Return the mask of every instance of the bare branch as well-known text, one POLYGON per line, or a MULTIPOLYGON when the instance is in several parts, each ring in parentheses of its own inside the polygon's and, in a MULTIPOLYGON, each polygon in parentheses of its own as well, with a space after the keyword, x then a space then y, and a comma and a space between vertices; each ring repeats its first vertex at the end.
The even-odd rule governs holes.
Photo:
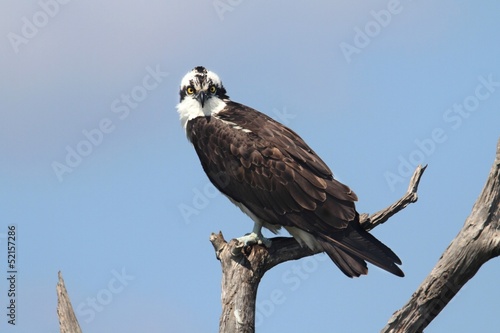
POLYGON ((367 230, 367 231, 371 230, 380 224, 384 223, 391 217, 400 211, 405 208, 411 203, 417 202, 418 198, 417 191, 420 180, 427 166, 423 166, 419 165, 414 172, 411 178, 406 194, 396 202, 390 206, 380 211, 375 213, 368 217, 367 213, 360 216, 360 222, 363 228, 367 230))
POLYGON ((61 272, 59 272, 58 275, 57 293, 58 297, 58 303, 57 310, 60 326, 60 333, 82 333, 76 317, 73 310, 62 276, 61 272))
POLYGON ((433 269, 418 288, 405 306, 394 314, 381 332, 388 333, 403 333, 422 332, 456 294, 477 272, 483 264, 492 258, 500 255, 500 139, 497 145, 496 158, 486 183, 469 216, 458 234, 445 251, 433 269))

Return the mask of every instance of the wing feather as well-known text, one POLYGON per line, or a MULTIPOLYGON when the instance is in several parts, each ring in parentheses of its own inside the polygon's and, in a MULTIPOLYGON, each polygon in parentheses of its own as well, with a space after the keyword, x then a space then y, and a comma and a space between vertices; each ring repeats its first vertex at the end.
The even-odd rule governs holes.
POLYGON ((281 125, 270 118, 254 110, 248 113, 248 108, 239 104, 230 102, 227 109, 222 111, 215 117, 201 117, 189 122, 191 139, 207 173, 217 174, 224 173, 230 182, 217 188, 231 198, 248 206, 255 206, 253 213, 264 220, 268 216, 259 216, 261 207, 274 210, 280 221, 267 221, 271 223, 295 226, 306 230, 309 224, 321 226, 325 229, 344 229, 347 222, 355 216, 355 210, 353 202, 356 198, 355 194, 346 186, 334 180, 329 168, 295 132, 281 125), (300 213, 301 219, 287 219, 287 213, 300 213))

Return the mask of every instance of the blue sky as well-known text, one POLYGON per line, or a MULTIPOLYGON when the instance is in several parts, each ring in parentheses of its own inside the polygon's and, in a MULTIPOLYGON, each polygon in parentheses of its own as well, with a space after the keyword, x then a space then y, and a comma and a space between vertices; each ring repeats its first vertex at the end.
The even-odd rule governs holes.
MULTIPOLYGON (((180 80, 194 66, 203 65, 219 74, 233 100, 256 108, 296 130, 328 164, 336 176, 359 195, 358 211, 373 213, 396 201, 407 189, 409 169, 420 163, 429 165, 421 182, 418 201, 372 232, 400 256, 406 276, 403 280, 371 266, 369 276, 348 280, 324 255, 282 264, 266 274, 259 288, 257 322, 258 333, 320 331, 355 332, 378 332, 396 310, 405 304, 462 226, 487 178, 500 132, 500 54, 498 2, 444 1, 299 2, 226 0, 206 1, 42 1, 3 1, 0 7, 0 86, 0 243, 0 272, 7 277, 6 235, 10 224, 17 227, 17 306, 16 329, 7 324, 6 315, 1 313, 0 330, 12 332, 58 332, 55 285, 61 269, 83 332, 217 332, 220 309, 220 268, 208 239, 211 232, 222 230, 228 240, 250 231, 252 222, 211 187, 181 127, 175 110, 180 80)), ((486 264, 429 327, 426 332, 493 331, 497 326, 500 269, 496 259, 486 264)), ((6 312, 7 279, 0 279, 1 308, 6 312)))

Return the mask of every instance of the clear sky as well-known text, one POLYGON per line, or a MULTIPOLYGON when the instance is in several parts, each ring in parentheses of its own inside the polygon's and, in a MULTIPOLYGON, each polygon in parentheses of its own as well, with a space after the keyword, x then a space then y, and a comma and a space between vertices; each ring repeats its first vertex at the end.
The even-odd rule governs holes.
MULTIPOLYGON (((315 1, 303 2, 226 0, 194 1, 2 1, 0 9, 0 278, 0 332, 57 332, 56 292, 57 272, 61 270, 83 332, 217 332, 220 310, 220 269, 208 237, 221 229, 228 240, 251 231, 252 221, 211 187, 180 125, 175 108, 181 76, 200 64, 219 74, 231 98, 261 111, 296 130, 331 168, 336 176, 358 193, 358 211, 373 213, 397 200, 406 190, 410 174, 418 163, 429 164, 421 182, 418 201, 372 232, 401 257, 406 278, 397 278, 371 265, 369 275, 349 280, 323 255, 280 265, 264 276, 258 295, 257 332, 379 332, 394 311, 403 306, 461 228, 483 186, 493 161, 500 125, 500 4, 495 1, 315 1), (16 225, 16 328, 8 324, 7 231, 16 225)), ((499 267, 497 258, 484 266, 425 332, 491 332, 498 329, 499 267)))

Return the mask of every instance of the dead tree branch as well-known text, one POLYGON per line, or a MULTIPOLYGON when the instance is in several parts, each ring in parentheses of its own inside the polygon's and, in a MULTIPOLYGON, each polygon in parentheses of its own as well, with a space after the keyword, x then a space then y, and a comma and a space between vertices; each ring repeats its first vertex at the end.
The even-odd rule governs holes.
POLYGON ((56 289, 57 289, 58 301, 57 311, 60 325, 60 333, 82 333, 76 317, 73 310, 62 276, 61 271, 58 274, 58 281, 56 289))
POLYGON ((360 222, 364 229, 368 231, 371 230, 380 224, 384 223, 391 217, 400 211, 405 208, 411 203, 417 202, 418 198, 417 191, 420 180, 427 166, 423 166, 419 165, 412 176, 406 193, 404 196, 390 206, 380 211, 375 213, 368 217, 368 214, 363 214, 360 218, 360 222))
POLYGON ((393 315, 381 332, 388 333, 406 332, 404 333, 422 332, 456 294, 477 272, 484 263, 491 259, 500 255, 500 139, 497 145, 496 158, 482 192, 473 207, 461 230, 442 255, 436 265, 411 297, 407 304, 393 315))
MULTIPOLYGON (((224 239, 221 232, 211 235, 210 240, 221 263, 223 275, 222 280, 222 313, 220 318, 219 333, 255 333, 255 309, 257 290, 259 283, 265 272, 277 265, 290 260, 295 260, 318 253, 310 250, 306 247, 301 247, 293 238, 285 237, 277 237, 272 239, 272 244, 269 249, 258 245, 251 247, 240 248, 235 240, 231 240, 228 244, 224 239)), ((417 192, 419 181, 426 167, 419 166, 410 181, 408 192, 399 200, 389 207, 370 216, 364 213, 361 217, 361 224, 365 229, 370 230, 386 221, 409 204, 417 201, 417 192)))

